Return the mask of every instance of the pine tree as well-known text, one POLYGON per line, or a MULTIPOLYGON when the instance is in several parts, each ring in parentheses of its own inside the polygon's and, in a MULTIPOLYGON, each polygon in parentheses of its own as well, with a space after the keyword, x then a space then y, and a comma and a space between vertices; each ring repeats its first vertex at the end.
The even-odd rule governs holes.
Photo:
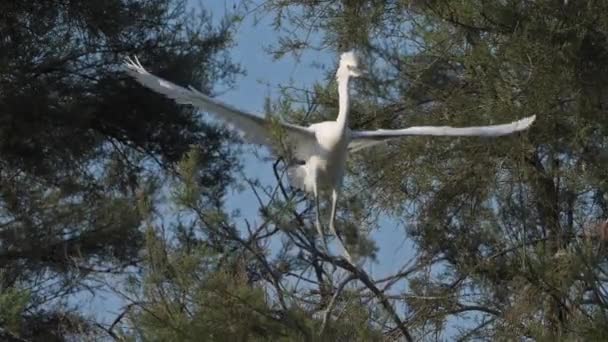
MULTIPOLYGON (((479 138, 407 138, 363 154, 351 160, 360 189, 367 189, 362 200, 367 208, 381 206, 409 224, 404 232, 414 241, 419 251, 418 266, 398 276, 395 281, 407 284, 405 292, 391 292, 391 306, 401 308, 397 313, 412 339, 510 339, 524 337, 535 339, 604 339, 607 314, 604 267, 606 262, 604 221, 608 215, 606 135, 608 126, 606 111, 608 9, 605 2, 523 1, 391 1, 347 0, 331 2, 289 0, 267 1, 264 10, 276 13, 276 25, 294 24, 279 41, 275 51, 277 57, 304 49, 323 48, 339 52, 356 47, 362 53, 369 72, 367 79, 359 83, 352 118, 354 128, 395 128, 424 124, 461 126, 504 122, 535 114, 538 119, 530 130, 519 135, 490 140, 479 138)), ((335 96, 318 86, 321 107, 335 108, 335 96)), ((398 328, 399 320, 394 320, 392 328, 398 328)), ((378 296, 376 305, 385 301, 378 296)))
POLYGON ((138 208, 139 199, 161 184, 163 178, 173 173, 174 166, 193 145, 198 146, 203 168, 199 183, 216 189, 219 197, 231 179, 232 155, 224 143, 228 137, 223 131, 201 122, 193 110, 179 106, 144 89, 126 76, 121 67, 124 57, 135 55, 165 77, 198 86, 209 92, 218 81, 230 86, 241 69, 230 61, 226 51, 231 45, 231 21, 227 19, 213 27, 209 12, 189 10, 186 0, 127 1, 107 0, 94 2, 78 1, 5 1, 0 4, 0 329, 3 335, 34 340, 64 340, 69 336, 95 334, 99 327, 66 304, 71 295, 88 288, 107 275, 116 275, 140 262, 139 252, 145 240, 141 229, 144 216, 138 208))
MULTIPOLYGON (((150 340, 458 340, 486 339, 597 340, 606 339, 607 303, 605 264, 608 220, 605 89, 608 81, 608 5, 601 1, 402 1, 346 0, 339 1, 269 0, 256 10, 275 14, 277 28, 290 22, 274 51, 276 57, 306 49, 322 48, 336 53, 356 47, 370 73, 357 84, 351 124, 355 128, 398 128, 411 125, 450 125, 495 124, 535 114, 538 119, 529 131, 500 139, 411 137, 353 156, 337 226, 360 260, 374 259, 377 246, 365 233, 376 226, 380 209, 408 223, 403 232, 416 244, 416 256, 393 275, 376 280, 359 265, 318 249, 312 202, 286 185, 281 159, 273 164, 278 184, 270 190, 253 181, 223 171, 234 162, 232 151, 223 144, 224 134, 199 122, 191 112, 138 86, 116 71, 122 54, 137 54, 145 65, 155 65, 155 73, 182 84, 202 81, 206 92, 216 80, 229 81, 238 70, 222 53, 230 42, 229 25, 188 35, 183 29, 208 20, 187 18, 178 3, 168 2, 103 2, 98 8, 67 2, 58 6, 3 4, 2 43, 8 47, 0 62, 1 112, 2 189, 0 336, 10 339, 50 339, 95 330, 79 315, 48 299, 74 292, 94 276, 137 263, 140 271, 120 293, 126 308, 104 332, 115 339, 150 340), (240 185, 257 195, 261 222, 242 222, 225 211, 224 196, 227 185, 240 185), (172 195, 169 204, 159 200, 169 191, 172 195), (159 214, 170 207, 170 218, 159 214)), ((279 104, 268 104, 268 112, 289 113, 295 123, 336 115, 336 86, 330 82, 304 91, 286 89, 279 104), (298 108, 294 103, 310 103, 308 108, 298 108)))

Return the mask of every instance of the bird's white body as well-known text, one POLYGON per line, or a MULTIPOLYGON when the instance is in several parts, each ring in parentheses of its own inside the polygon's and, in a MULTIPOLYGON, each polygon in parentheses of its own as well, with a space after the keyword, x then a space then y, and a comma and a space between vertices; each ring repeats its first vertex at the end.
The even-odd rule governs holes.
POLYGON ((288 171, 292 184, 301 182, 304 186, 297 186, 308 193, 314 193, 315 181, 319 188, 325 190, 340 187, 343 179, 346 162, 348 144, 350 140, 350 129, 347 127, 342 127, 334 121, 327 121, 308 126, 315 132, 316 145, 314 149, 316 151, 307 159, 303 165, 299 165, 291 166, 288 171))
MULTIPOLYGON (((453 136, 502 136, 527 129, 536 118, 533 116, 514 122, 498 125, 457 128, 446 126, 424 126, 393 130, 355 131, 348 128, 349 96, 348 82, 351 78, 360 76, 357 59, 353 52, 342 53, 336 77, 338 83, 339 109, 337 120, 317 123, 305 127, 284 122, 280 124, 292 146, 294 157, 303 163, 288 166, 288 176, 292 185, 314 195, 317 206, 316 218, 319 234, 323 237, 319 216, 319 190, 324 189, 331 191, 332 200, 331 215, 328 225, 333 234, 337 236, 334 226, 337 202, 345 171, 345 165, 348 154, 391 139, 414 135, 453 136)), ((182 104, 191 104, 209 113, 214 114, 243 133, 245 140, 257 144, 262 144, 276 150, 277 142, 272 139, 269 122, 264 118, 244 112, 211 98, 191 87, 186 89, 153 75, 146 71, 136 58, 135 61, 128 59, 126 65, 128 73, 143 85, 182 104)))

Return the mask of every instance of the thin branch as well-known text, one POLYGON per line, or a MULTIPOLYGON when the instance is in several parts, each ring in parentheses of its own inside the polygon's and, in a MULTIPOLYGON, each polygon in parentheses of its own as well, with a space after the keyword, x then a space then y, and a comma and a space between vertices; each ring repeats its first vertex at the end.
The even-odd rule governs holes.
POLYGON ((357 278, 351 274, 344 281, 340 283, 326 308, 323 315, 321 327, 318 334, 322 336, 327 324, 330 315, 332 311, 338 297, 341 293, 345 286, 351 281, 357 278))
POLYGON ((29 342, 28 340, 21 338, 5 329, 1 327, 0 328, 0 339, 2 339, 2 341, 11 342, 29 342))
POLYGON ((389 314, 399 330, 408 342, 412 342, 414 341, 409 331, 385 295, 375 284, 375 283, 364 270, 348 261, 342 257, 332 257, 326 254, 318 252, 321 258, 329 262, 350 272, 358 280, 368 287, 380 302, 384 308, 389 314))

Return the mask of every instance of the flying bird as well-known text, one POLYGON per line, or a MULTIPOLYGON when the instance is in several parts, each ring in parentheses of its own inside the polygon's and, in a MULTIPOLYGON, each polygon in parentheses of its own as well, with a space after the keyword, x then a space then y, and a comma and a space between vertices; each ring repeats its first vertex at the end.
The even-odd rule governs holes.
MULTIPOLYGON (((458 128, 446 126, 422 126, 399 129, 383 129, 371 131, 351 130, 348 126, 349 104, 349 80, 362 75, 356 55, 352 50, 341 54, 339 65, 336 74, 338 86, 339 104, 337 120, 314 123, 307 127, 279 121, 283 138, 290 146, 294 158, 302 162, 288 166, 287 173, 291 185, 313 195, 316 206, 316 226, 318 233, 327 247, 320 220, 319 205, 319 193, 322 188, 331 191, 331 209, 329 227, 331 233, 340 239, 336 232, 334 223, 337 203, 344 175, 346 161, 348 154, 392 139, 408 136, 430 135, 435 136, 486 136, 490 137, 503 136, 527 129, 535 119, 535 115, 513 122, 499 125, 464 127, 458 128)), ((127 57, 125 65, 127 73, 143 85, 181 104, 189 104, 222 120, 242 133, 244 140, 250 143, 268 146, 271 150, 280 155, 286 149, 281 149, 272 128, 276 125, 270 120, 235 108, 210 97, 191 87, 185 88, 151 74, 143 67, 137 58, 133 59, 127 57)))

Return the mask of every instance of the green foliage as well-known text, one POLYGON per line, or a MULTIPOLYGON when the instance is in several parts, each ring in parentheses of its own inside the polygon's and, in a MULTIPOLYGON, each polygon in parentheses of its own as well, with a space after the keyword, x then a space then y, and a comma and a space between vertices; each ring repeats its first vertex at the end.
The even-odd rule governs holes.
MULTIPOLYGON (((366 208, 382 207, 406 223, 406 231, 420 254, 420 270, 401 277, 408 285, 392 303, 403 310, 417 339, 436 339, 456 327, 462 339, 566 339, 584 336, 593 339, 597 326, 607 323, 605 232, 599 223, 608 217, 606 178, 607 115, 605 90, 608 85, 608 7, 604 1, 384 1, 364 0, 325 2, 291 0, 265 2, 266 10, 275 10, 278 27, 288 20, 295 26, 286 31, 276 47, 276 56, 322 46, 338 53, 354 47, 360 51, 369 76, 357 83, 351 123, 354 128, 399 128, 414 125, 440 125, 463 126, 502 123, 537 114, 537 120, 529 131, 499 139, 411 137, 354 156, 351 167, 356 179, 347 185, 347 191, 365 191, 360 199, 366 208)), ((315 86, 322 113, 336 113, 334 87, 315 86)))
POLYGON ((15 332, 19 331, 22 321, 22 315, 30 298, 27 292, 13 288, 6 289, 2 289, 0 293, 0 325, 6 329, 15 332))
POLYGON ((207 11, 189 11, 186 1, 177 0, 129 1, 106 0, 93 3, 66 1, 43 3, 36 1, 1 2, 0 30, 0 154, 0 289, 28 288, 27 310, 20 313, 21 325, 17 330, 15 321, 0 322, 0 328, 11 328, 16 336, 33 339, 49 337, 58 340, 95 329, 81 320, 79 310, 66 304, 73 294, 105 280, 106 275, 117 276, 139 262, 143 239, 141 227, 148 215, 162 182, 192 145, 198 146, 202 171, 198 180, 202 186, 214 189, 213 198, 220 198, 231 180, 231 168, 236 164, 231 151, 224 143, 229 137, 225 132, 201 122, 195 112, 155 95, 127 77, 121 67, 124 57, 135 55, 161 75, 181 83, 193 83, 210 93, 216 81, 231 85, 240 68, 231 62, 225 50, 231 46, 231 22, 227 18, 214 27, 207 11))
MULTIPOLYGON (((524 338, 537 340, 606 339, 608 297, 605 290, 608 224, 600 224, 608 215, 608 121, 606 97, 608 86, 608 4, 603 1, 491 1, 269 0, 256 10, 274 14, 277 29, 288 23, 273 52, 276 57, 306 49, 359 50, 369 76, 357 81, 351 121, 352 128, 399 128, 412 125, 464 126, 502 123, 535 114, 538 119, 529 131, 499 139, 411 137, 353 155, 349 167, 354 177, 347 179, 336 226, 359 265, 318 249, 311 201, 283 183, 284 162, 273 165, 278 184, 270 189, 251 179, 235 179, 235 159, 224 132, 202 122, 194 111, 148 91, 118 71, 122 56, 136 55, 157 74, 180 84, 193 83, 210 93, 217 81, 231 83, 240 70, 224 52, 232 45, 229 18, 214 27, 207 12, 190 15, 184 1, 157 0, 144 2, 107 0, 96 4, 20 2, 0 3, 0 27, 0 119, 0 336, 63 340, 102 333, 116 339, 165 341, 232 340, 338 340, 371 341, 388 339, 431 340, 454 339, 512 340, 524 338), (91 323, 65 304, 66 298, 108 273, 118 276, 134 264, 138 269, 120 290, 126 309, 110 327, 91 323), (397 273, 376 279, 360 265, 376 260, 378 248, 369 236, 383 212, 401 221, 416 251, 411 260, 402 260, 397 273), (259 223, 228 215, 223 202, 230 184, 252 192, 260 211, 259 223)), ((326 85, 316 84, 311 91, 287 88, 278 104, 266 103, 266 111, 284 113, 298 123, 336 116, 337 98, 332 69, 326 85)), ((280 143, 284 135, 271 115, 271 131, 280 143)))

